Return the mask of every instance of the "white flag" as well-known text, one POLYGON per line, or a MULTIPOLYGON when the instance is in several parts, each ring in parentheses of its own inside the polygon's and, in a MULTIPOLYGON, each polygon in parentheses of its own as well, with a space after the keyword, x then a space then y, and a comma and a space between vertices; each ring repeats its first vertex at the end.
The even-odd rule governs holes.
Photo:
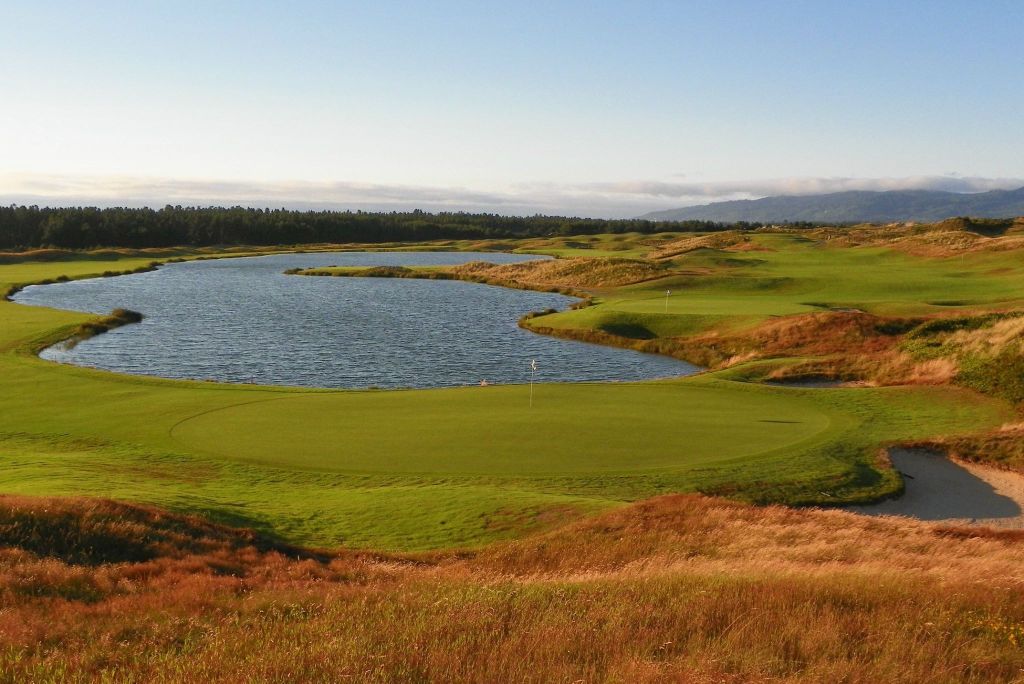
POLYGON ((535 359, 533 360, 531 360, 531 369, 534 371, 536 371, 537 367, 537 363, 535 359))

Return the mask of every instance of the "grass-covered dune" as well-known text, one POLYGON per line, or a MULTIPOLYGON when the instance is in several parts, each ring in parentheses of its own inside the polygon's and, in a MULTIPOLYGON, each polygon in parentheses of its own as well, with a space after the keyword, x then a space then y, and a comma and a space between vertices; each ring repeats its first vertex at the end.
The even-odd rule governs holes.
MULTIPOLYGON (((700 491, 751 501, 799 504, 862 501, 899 492, 900 482, 878 457, 884 444, 980 432, 1012 420, 1008 403, 954 387, 901 387, 848 390, 804 390, 739 382, 740 375, 709 374, 686 379, 635 384, 543 385, 530 409, 526 387, 511 386, 387 392, 286 389, 138 378, 45 363, 33 355, 38 346, 71 334, 90 317, 3 302, 0 306, 0 491, 44 495, 94 495, 147 503, 251 527, 290 542, 333 547, 416 549, 471 546, 540 529, 583 515, 665 492, 700 491)), ((715 280, 699 287, 719 289, 702 304, 670 296, 670 314, 656 312, 661 284, 618 287, 614 298, 597 290, 597 306, 531 320, 566 320, 607 310, 686 320, 690 305, 712 310, 746 282, 773 282, 770 276, 741 275, 735 281, 715 280)), ((28 261, 0 266, 0 285, 132 270, 150 263, 140 256, 108 260, 28 261)), ((763 248, 777 249, 780 270, 808 259, 807 246, 786 236, 767 236, 763 248)), ((761 302, 758 316, 769 317, 781 294, 761 302)), ((640 247, 613 235, 611 245, 624 245, 623 253, 640 247)), ((724 259, 691 250, 686 259, 724 259)), ((883 287, 869 283, 868 293, 881 299, 883 287)), ((689 276, 667 275, 676 288, 689 276)), ((802 300, 807 294, 789 292, 785 297, 802 300)), ((661 244, 681 238, 666 234, 661 244)))

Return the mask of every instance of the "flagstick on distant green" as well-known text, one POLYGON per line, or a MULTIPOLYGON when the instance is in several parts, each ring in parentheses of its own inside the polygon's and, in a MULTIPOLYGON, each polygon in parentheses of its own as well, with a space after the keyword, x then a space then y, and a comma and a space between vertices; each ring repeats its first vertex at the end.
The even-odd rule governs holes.
POLYGON ((532 409, 533 401, 534 383, 535 375, 537 367, 537 363, 535 359, 533 359, 530 364, 531 368, 530 395, 529 405, 532 409))

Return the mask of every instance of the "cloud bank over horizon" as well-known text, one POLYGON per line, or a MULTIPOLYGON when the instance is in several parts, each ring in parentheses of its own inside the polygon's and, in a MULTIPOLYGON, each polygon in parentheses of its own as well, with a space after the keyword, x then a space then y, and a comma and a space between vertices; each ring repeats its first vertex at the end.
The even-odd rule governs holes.
POLYGON ((750 199, 778 195, 816 195, 847 191, 929 190, 968 193, 1023 187, 1024 179, 950 175, 873 178, 831 177, 804 177, 725 181, 656 181, 646 180, 577 184, 543 182, 521 183, 499 189, 487 190, 453 187, 351 182, 203 180, 117 176, 89 176, 33 174, 0 174, 0 203, 51 206, 85 205, 108 206, 220 205, 304 209, 384 211, 460 211, 520 215, 540 214, 614 218, 632 217, 652 211, 738 199, 750 199))

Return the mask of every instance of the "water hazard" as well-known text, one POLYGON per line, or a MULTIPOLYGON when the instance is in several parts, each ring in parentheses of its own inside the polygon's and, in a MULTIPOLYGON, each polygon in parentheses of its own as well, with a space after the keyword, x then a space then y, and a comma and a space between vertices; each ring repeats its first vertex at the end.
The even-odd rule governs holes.
POLYGON ((538 335, 519 328, 516 321, 526 312, 551 308, 564 309, 576 301, 571 297, 452 281, 288 276, 282 271, 300 267, 395 265, 448 265, 481 259, 502 264, 536 257, 491 253, 363 252, 272 255, 170 264, 148 273, 28 287, 14 297, 19 303, 102 314, 119 307, 143 312, 145 320, 84 341, 69 349, 60 344, 41 353, 48 360, 121 372, 171 378, 314 387, 433 387, 488 383, 522 383, 530 380, 530 360, 537 359, 537 381, 620 381, 684 375, 694 372, 695 367, 669 358, 538 335))

